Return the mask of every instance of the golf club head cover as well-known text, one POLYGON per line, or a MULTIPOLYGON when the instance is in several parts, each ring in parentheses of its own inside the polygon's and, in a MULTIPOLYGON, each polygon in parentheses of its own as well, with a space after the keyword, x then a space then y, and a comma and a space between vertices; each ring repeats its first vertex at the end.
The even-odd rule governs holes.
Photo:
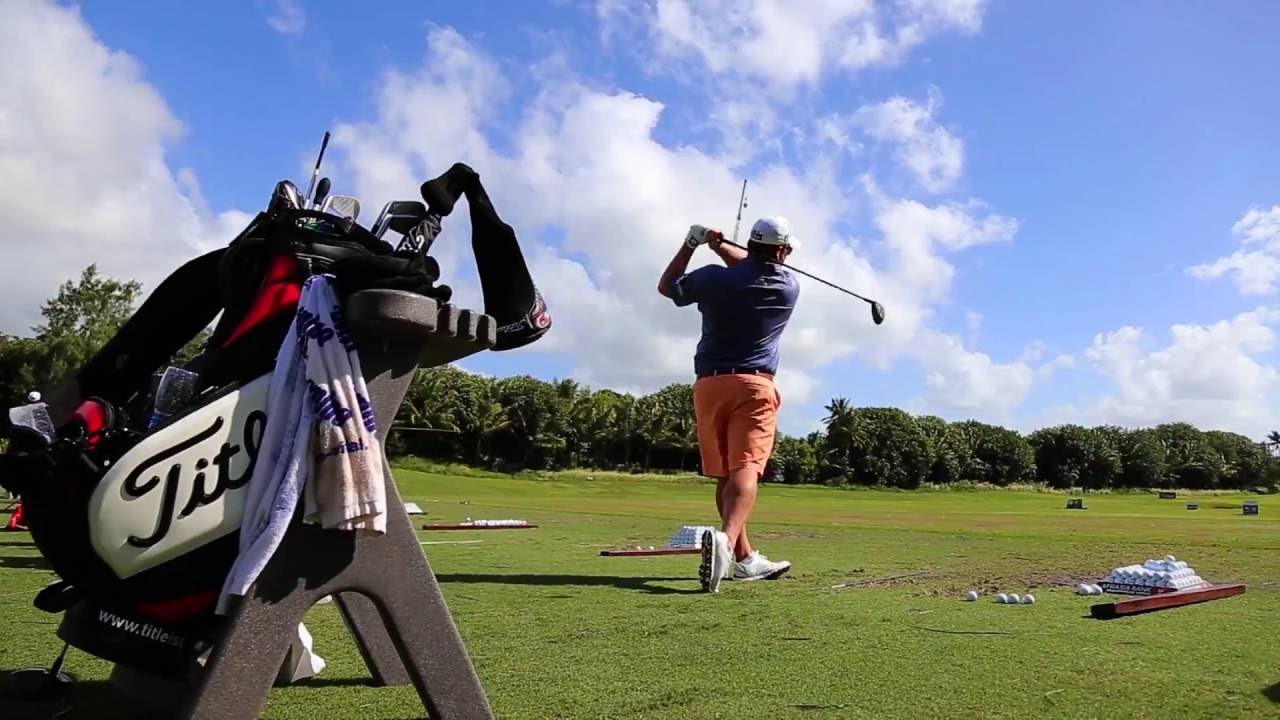
POLYGON ((465 164, 455 163, 447 172, 421 185, 421 193, 429 209, 443 217, 449 215, 460 196, 465 195, 469 205, 472 229, 472 245, 484 300, 484 312, 494 317, 498 325, 496 351, 515 349, 534 342, 551 328, 551 319, 544 300, 533 282, 513 228, 501 220, 474 170, 465 164))

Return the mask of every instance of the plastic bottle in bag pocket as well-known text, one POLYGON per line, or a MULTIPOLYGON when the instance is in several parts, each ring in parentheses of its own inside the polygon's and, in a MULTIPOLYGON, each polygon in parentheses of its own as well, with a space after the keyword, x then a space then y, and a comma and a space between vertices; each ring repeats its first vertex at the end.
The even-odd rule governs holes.
POLYGON ((196 373, 175 367, 167 367, 161 377, 156 390, 152 413, 147 427, 153 429, 165 423, 173 416, 182 410, 194 395, 199 377, 196 373))

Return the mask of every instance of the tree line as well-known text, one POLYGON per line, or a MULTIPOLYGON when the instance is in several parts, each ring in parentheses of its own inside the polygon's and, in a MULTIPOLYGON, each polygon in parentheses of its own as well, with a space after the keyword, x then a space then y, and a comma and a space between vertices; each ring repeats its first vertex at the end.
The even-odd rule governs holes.
MULTIPOLYGON (((1057 488, 1148 488, 1241 489, 1274 485, 1280 474, 1277 443, 1259 443, 1236 433, 1201 430, 1182 422, 1141 429, 1060 425, 1025 434, 976 421, 948 422, 936 416, 914 416, 895 408, 856 407, 845 398, 834 398, 826 407, 825 428, 802 438, 779 434, 766 474, 767 481, 795 484, 861 485, 912 489, 922 485, 1042 483, 1057 488)), ((644 397, 582 387, 573 380, 546 382, 527 376, 493 379, 448 366, 417 371, 388 446, 390 452, 506 469, 697 470, 698 459, 692 385, 675 383, 644 397)))
MULTIPOLYGON (((1280 432, 1272 432, 1264 444, 1235 433, 1201 430, 1183 422, 1148 428, 1053 426, 1027 434, 972 420, 951 423, 934 416, 914 416, 895 408, 857 407, 846 398, 835 398, 828 404, 822 429, 800 438, 779 434, 765 480, 779 483, 876 486, 909 489, 927 485, 1040 483, 1057 488, 1153 488, 1238 489, 1275 485, 1280 474, 1280 432)), ((570 379, 548 382, 529 376, 491 378, 446 366, 416 371, 387 444, 387 452, 508 470, 601 469, 632 471, 698 471, 699 459, 692 385, 676 383, 644 396, 587 388, 570 379)), ((44 386, 78 368, 130 316, 140 295, 140 284, 101 277, 92 265, 75 282, 67 281, 41 309, 44 322, 33 329, 34 337, 0 336, 0 403, 20 404, 28 389, 44 386)), ((173 361, 178 363, 198 352, 201 338, 194 339, 173 361)))

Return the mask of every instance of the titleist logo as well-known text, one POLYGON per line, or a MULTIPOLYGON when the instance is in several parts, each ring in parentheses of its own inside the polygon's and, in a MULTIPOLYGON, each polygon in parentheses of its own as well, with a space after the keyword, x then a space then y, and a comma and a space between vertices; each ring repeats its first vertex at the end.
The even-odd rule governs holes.
POLYGON ((248 463, 241 475, 233 477, 230 468, 231 462, 242 450, 242 446, 225 441, 211 458, 202 458, 196 461, 193 468, 185 467, 183 462, 174 462, 165 468, 164 463, 216 435, 227 421, 221 415, 206 429, 187 439, 142 461, 125 479, 122 490, 130 500, 140 498, 163 486, 162 503, 155 531, 148 537, 129 536, 126 541, 134 547, 145 548, 155 545, 165 538, 172 529, 180 482, 189 472, 196 471, 188 499, 176 519, 184 518, 197 509, 216 501, 227 491, 237 489, 247 484, 254 470, 265 429, 267 417, 263 411, 256 410, 249 413, 243 428, 243 451, 248 455, 248 463), (212 487, 205 488, 211 466, 216 470, 212 487))

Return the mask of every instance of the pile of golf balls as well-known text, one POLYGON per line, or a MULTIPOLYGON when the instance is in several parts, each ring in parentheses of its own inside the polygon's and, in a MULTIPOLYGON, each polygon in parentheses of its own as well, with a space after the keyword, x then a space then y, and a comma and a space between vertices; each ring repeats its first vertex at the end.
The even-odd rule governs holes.
MULTIPOLYGON (((1035 596, 1031 594, 1020 595, 1016 594, 999 593, 995 597, 995 601, 1000 604, 1034 604, 1036 601, 1035 596)), ((974 589, 966 592, 964 597, 965 601, 970 602, 976 601, 979 597, 980 593, 974 589)))

